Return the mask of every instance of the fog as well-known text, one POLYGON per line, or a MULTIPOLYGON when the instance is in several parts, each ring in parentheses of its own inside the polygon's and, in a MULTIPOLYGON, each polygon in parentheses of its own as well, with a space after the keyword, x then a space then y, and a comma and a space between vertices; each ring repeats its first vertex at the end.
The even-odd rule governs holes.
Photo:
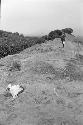
POLYGON ((74 29, 74 34, 77 35, 82 35, 83 29, 83 17, 82 10, 83 12, 82 6, 83 4, 81 0, 3 0, 1 6, 1 23, 0 28, 7 31, 16 32, 22 33, 26 35, 43 35, 48 33, 52 30, 56 29, 60 29, 64 28, 69 27, 74 29))

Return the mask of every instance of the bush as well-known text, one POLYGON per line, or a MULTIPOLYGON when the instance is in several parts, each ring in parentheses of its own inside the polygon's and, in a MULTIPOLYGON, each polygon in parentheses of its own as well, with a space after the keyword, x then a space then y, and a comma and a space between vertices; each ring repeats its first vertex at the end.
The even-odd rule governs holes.
POLYGON ((0 37, 2 37, 3 32, 4 31, 0 30, 0 37))
POLYGON ((11 64, 9 71, 20 71, 21 69, 21 64, 19 62, 15 61, 11 64))
POLYGON ((56 30, 54 31, 55 33, 58 37, 62 35, 62 31, 60 30, 56 30))
POLYGON ((41 37, 45 40, 48 40, 48 35, 46 35, 44 36, 41 37))
POLYGON ((53 30, 55 31, 51 31, 48 35, 48 40, 54 40, 56 38, 60 38, 61 34, 62 36, 62 31, 60 30, 53 30))
POLYGON ((62 32, 70 34, 73 33, 73 29, 69 28, 64 28, 66 29, 62 29, 62 32))
POLYGON ((0 30, 0 58, 2 58, 8 55, 11 55, 19 53, 25 49, 32 46, 36 44, 40 44, 45 42, 45 39, 41 37, 26 37, 22 34, 19 34, 17 31, 16 33, 8 32, 0 30))
POLYGON ((54 31, 51 31, 48 35, 48 40, 52 40, 55 39, 54 31))

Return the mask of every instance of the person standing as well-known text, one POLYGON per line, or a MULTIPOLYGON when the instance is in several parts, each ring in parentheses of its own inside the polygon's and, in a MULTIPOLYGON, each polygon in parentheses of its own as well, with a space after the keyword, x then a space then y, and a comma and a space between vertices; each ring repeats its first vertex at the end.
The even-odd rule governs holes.
POLYGON ((65 42, 65 38, 66 36, 64 32, 62 32, 61 39, 63 46, 64 49, 65 42))

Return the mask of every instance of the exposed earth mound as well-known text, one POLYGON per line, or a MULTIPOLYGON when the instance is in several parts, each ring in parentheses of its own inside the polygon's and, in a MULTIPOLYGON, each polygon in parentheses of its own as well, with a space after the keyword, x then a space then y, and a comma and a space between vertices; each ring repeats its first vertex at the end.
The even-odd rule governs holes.
POLYGON ((57 38, 52 41, 51 40, 47 41, 46 42, 39 45, 36 45, 24 50, 18 54, 12 55, 10 55, 4 58, 0 59, 0 125, 83 125, 83 71, 83 64, 82 45, 79 44, 75 42, 73 42, 74 36, 70 35, 71 34, 66 34, 66 38, 65 47, 63 48, 62 46, 61 39, 57 38), (8 85, 9 84, 13 84, 11 85, 17 84, 21 85, 24 89, 24 91, 18 95, 18 97, 14 99, 12 98, 11 94, 7 93, 6 89, 8 85))

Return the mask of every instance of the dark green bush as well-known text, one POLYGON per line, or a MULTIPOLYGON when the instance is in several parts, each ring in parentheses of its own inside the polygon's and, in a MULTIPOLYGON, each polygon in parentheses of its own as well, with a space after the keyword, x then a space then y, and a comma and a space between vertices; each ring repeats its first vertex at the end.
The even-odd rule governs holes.
POLYGON ((40 44, 46 42, 44 41, 46 40, 41 37, 26 37, 22 34, 19 34, 17 31, 16 33, 8 32, 0 30, 0 58, 2 58, 8 55, 12 55, 18 53, 19 53, 25 49, 32 46, 36 44, 40 44))
POLYGON ((41 37, 45 40, 48 40, 48 35, 46 35, 44 36, 41 37))
POLYGON ((60 38, 61 34, 62 36, 62 31, 60 30, 53 30, 55 31, 51 31, 48 35, 48 40, 52 40, 56 38, 60 38))
POLYGON ((66 33, 71 34, 73 33, 73 29, 69 28, 64 28, 66 29, 62 29, 62 32, 66 33))

